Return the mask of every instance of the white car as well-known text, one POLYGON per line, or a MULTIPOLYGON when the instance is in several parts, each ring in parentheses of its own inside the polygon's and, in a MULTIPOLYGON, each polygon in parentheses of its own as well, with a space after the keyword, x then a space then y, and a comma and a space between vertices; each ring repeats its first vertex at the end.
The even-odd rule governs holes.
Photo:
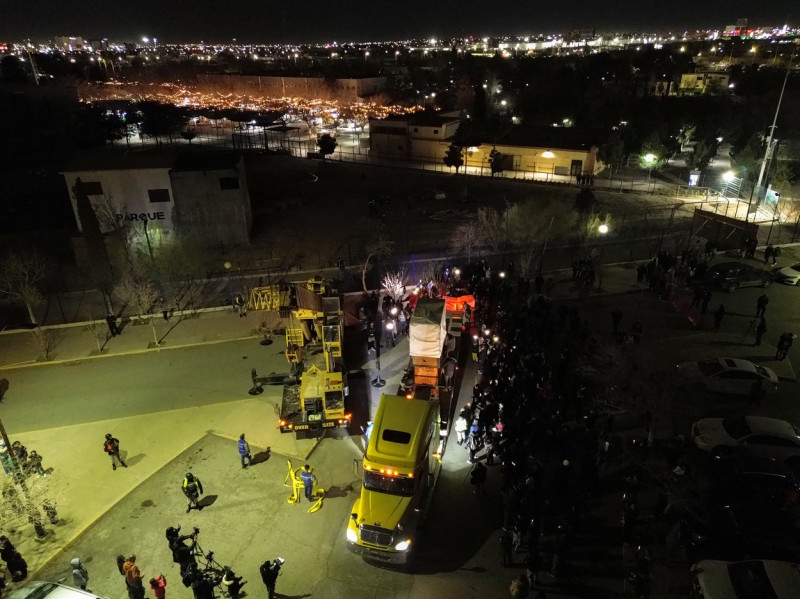
POLYGON ((749 361, 736 358, 716 358, 702 361, 680 363, 677 367, 680 376, 698 382, 709 391, 717 393, 723 393, 747 395, 751 392, 753 381, 761 381, 763 390, 768 393, 777 392, 778 378, 774 371, 749 361))
POLYGON ((691 596, 695 599, 800 599, 800 564, 770 560, 753 560, 734 562, 728 562, 716 560, 703 560, 691 566, 692 581, 691 596))
POLYGON ((42 581, 32 581, 5 594, 5 599, 100 599, 98 596, 86 591, 59 583, 46 582, 42 581))
POLYGON ((718 455, 729 454, 738 451, 775 459, 782 461, 788 458, 800 456, 800 429, 785 420, 758 416, 731 416, 724 418, 711 418, 699 420, 692 425, 692 436, 697 447, 702 450, 718 455))
POLYGON ((775 281, 790 285, 800 286, 800 264, 796 264, 791 266, 785 267, 778 270, 775 275, 775 281))

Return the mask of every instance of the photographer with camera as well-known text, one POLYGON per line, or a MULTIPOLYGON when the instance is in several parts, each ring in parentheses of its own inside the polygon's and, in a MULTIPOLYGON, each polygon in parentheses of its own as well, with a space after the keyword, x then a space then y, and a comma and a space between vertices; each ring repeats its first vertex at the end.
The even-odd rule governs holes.
POLYGON ((262 579, 268 591, 268 599, 273 599, 276 597, 275 592, 275 587, 277 578, 280 574, 281 565, 286 561, 282 558, 278 557, 274 561, 266 560, 260 567, 260 571, 262 579))
POLYGON ((174 562, 179 565, 182 578, 189 566, 196 564, 196 559, 195 554, 197 543, 197 536, 199 533, 199 529, 195 527, 192 533, 188 535, 180 535, 180 526, 176 527, 171 527, 166 530, 166 536, 168 540, 169 547, 172 552, 174 562), (191 544, 186 544, 186 540, 191 540, 191 544))

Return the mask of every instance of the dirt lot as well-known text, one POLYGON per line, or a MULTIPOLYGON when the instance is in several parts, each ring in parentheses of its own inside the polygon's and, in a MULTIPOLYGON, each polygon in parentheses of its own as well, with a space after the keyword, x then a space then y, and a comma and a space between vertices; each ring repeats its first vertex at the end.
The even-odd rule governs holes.
MULTIPOLYGON (((334 263, 338 260, 358 261, 369 238, 380 231, 395 241, 395 254, 409 255, 446 249, 452 228, 483 206, 502 209, 507 201, 513 203, 525 200, 551 200, 563 204, 565 210, 571 210, 578 190, 575 186, 555 185, 426 172, 421 170, 357 165, 331 161, 307 160, 278 156, 256 155, 247 157, 247 173, 255 220, 253 245, 276 255, 288 256, 307 267, 334 263), (375 201, 375 215, 370 217, 370 201, 375 201)), ((676 204, 673 199, 660 196, 598 192, 596 196, 602 211, 614 215, 640 213, 643 209, 676 204)))

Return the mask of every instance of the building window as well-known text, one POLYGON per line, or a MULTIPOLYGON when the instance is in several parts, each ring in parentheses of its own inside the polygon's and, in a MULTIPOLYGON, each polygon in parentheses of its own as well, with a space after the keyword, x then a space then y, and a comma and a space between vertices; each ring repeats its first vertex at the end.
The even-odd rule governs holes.
POLYGON ((159 203, 170 202, 170 195, 168 189, 148 189, 149 201, 152 203, 159 203))
POLYGON ((414 133, 418 133, 419 132, 418 128, 414 128, 413 131, 414 133))
POLYGON ((403 146, 397 146, 397 147, 399 151, 403 151, 404 147, 403 149, 403 146))
POLYGON ((102 186, 100 182, 95 181, 93 182, 82 182, 82 188, 83 192, 87 195, 103 195, 103 191, 102 186))
POLYGON ((240 188, 239 181, 238 177, 221 177, 219 180, 221 190, 234 190, 240 188))
POLYGON ((438 129, 434 129, 433 132, 434 135, 437 135, 439 131, 438 129))

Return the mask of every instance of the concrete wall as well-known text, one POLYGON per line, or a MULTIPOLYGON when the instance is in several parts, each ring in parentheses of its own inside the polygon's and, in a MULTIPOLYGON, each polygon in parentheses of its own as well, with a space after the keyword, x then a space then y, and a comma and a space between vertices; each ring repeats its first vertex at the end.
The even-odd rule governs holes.
POLYGON ((174 197, 168 168, 154 168, 152 169, 137 169, 90 171, 64 173, 65 179, 78 229, 81 230, 81 225, 77 212, 77 204, 72 189, 78 177, 85 183, 101 183, 103 195, 90 195, 89 198, 98 214, 101 231, 108 232, 114 228, 108 219, 136 223, 146 220, 150 223, 148 227, 156 227, 166 234, 174 229, 172 217, 174 202, 174 197), (152 189, 167 189, 169 202, 151 202, 148 190, 152 189))
POLYGON ((174 171, 170 174, 176 199, 175 224, 179 231, 188 233, 199 237, 207 243, 249 244, 252 225, 252 212, 245 174, 243 159, 237 169, 227 169, 200 171, 174 171), (220 178, 236 178, 239 183, 239 189, 221 189, 220 178))
POLYGON ((344 101, 356 101, 379 92, 386 88, 388 77, 378 77, 351 79, 325 79, 321 77, 301 77, 255 76, 210 74, 200 74, 197 81, 200 85, 222 92, 244 93, 266 97, 297 97, 309 99, 336 99, 344 101))

